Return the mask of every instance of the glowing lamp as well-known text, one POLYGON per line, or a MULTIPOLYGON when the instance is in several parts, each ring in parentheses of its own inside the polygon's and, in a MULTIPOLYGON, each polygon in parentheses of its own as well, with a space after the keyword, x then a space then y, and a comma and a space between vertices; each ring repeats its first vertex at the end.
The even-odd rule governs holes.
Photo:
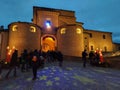
POLYGON ((51 28, 51 22, 50 21, 46 21, 45 24, 47 28, 51 28))
POLYGON ((8 62, 5 62, 6 65, 8 62))
POLYGON ((15 49, 15 46, 13 46, 12 49, 15 49))
POLYGON ((9 46, 7 46, 7 51, 9 48, 9 46))

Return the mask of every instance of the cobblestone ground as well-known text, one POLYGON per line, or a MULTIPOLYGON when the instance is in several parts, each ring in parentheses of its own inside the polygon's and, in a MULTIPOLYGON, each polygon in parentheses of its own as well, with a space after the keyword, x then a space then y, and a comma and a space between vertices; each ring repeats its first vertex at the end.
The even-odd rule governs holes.
POLYGON ((2 74, 3 79, 1 80, 0 81, 0 90, 120 90, 120 70, 112 69, 108 68, 96 67, 92 67, 88 65, 86 66, 88 67, 84 68, 82 67, 82 63, 78 62, 70 62, 65 61, 62 68, 59 67, 57 63, 48 64, 47 63, 43 69, 39 69, 37 73, 38 79, 34 81, 32 79, 32 71, 22 73, 18 68, 17 76, 18 74, 18 77, 13 79, 12 74, 11 72, 10 77, 9 79, 5 79, 4 76, 5 75, 7 70, 4 70, 2 74))

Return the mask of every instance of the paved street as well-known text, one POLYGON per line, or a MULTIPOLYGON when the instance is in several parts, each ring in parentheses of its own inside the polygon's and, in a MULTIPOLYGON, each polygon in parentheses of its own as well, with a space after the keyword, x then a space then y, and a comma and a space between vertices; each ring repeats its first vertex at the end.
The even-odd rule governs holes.
POLYGON ((39 69, 37 74, 38 78, 37 80, 33 81, 32 78, 32 71, 22 73, 19 69, 17 73, 18 77, 14 78, 11 72, 10 77, 9 79, 5 79, 4 76, 5 75, 7 70, 4 70, 2 74, 3 79, 1 80, 0 81, 0 90, 120 90, 120 70, 107 68, 97 67, 92 67, 88 65, 86 66, 88 67, 84 68, 82 67, 82 63, 78 62, 65 61, 62 68, 59 67, 57 63, 48 64, 47 63, 43 69, 39 69))

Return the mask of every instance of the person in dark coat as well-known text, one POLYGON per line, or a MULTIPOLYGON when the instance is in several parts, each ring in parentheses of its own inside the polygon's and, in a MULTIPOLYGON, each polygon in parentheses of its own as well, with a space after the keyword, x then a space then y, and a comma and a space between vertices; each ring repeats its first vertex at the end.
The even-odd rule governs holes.
POLYGON ((0 80, 2 78, 1 73, 2 75, 2 67, 3 61, 0 61, 0 80))
POLYGON ((59 50, 57 53, 57 58, 59 62, 59 66, 62 67, 63 61, 63 55, 59 50))
POLYGON ((94 51, 90 51, 89 55, 90 65, 93 65, 95 56, 94 51))
POLYGON ((28 53, 26 49, 24 49, 23 53, 21 55, 21 63, 22 67, 21 65, 21 71, 24 72, 25 70, 28 71, 28 53))
POLYGON ((83 66, 84 67, 86 67, 86 62, 87 58, 86 58, 88 54, 87 53, 85 49, 82 53, 83 66))
POLYGON ((96 51, 95 54, 95 64, 98 65, 100 60, 100 56, 98 51, 96 51))
POLYGON ((6 75, 6 77, 7 79, 9 75, 12 70, 14 70, 13 75, 15 78, 16 76, 16 67, 18 63, 17 61, 18 59, 18 50, 15 50, 12 55, 10 63, 10 67, 9 70, 6 75))
POLYGON ((33 80, 36 80, 37 78, 37 71, 39 64, 39 60, 38 62, 39 58, 39 54, 36 49, 33 53, 32 60, 32 64, 33 76, 33 80))

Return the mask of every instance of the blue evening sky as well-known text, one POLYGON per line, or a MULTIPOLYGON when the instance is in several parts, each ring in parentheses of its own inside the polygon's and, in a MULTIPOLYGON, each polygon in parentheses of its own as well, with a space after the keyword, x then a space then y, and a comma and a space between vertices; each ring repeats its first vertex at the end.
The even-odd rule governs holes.
POLYGON ((84 23, 83 27, 87 29, 102 31, 110 32, 114 33, 112 34, 113 38, 113 42, 118 42, 120 43, 120 7, 120 0, 0 0, 0 26, 3 25, 6 29, 8 25, 9 24, 13 22, 20 21, 31 22, 31 20, 33 16, 33 6, 47 7, 50 8, 62 9, 75 11, 76 19, 77 22, 82 22, 84 23))

